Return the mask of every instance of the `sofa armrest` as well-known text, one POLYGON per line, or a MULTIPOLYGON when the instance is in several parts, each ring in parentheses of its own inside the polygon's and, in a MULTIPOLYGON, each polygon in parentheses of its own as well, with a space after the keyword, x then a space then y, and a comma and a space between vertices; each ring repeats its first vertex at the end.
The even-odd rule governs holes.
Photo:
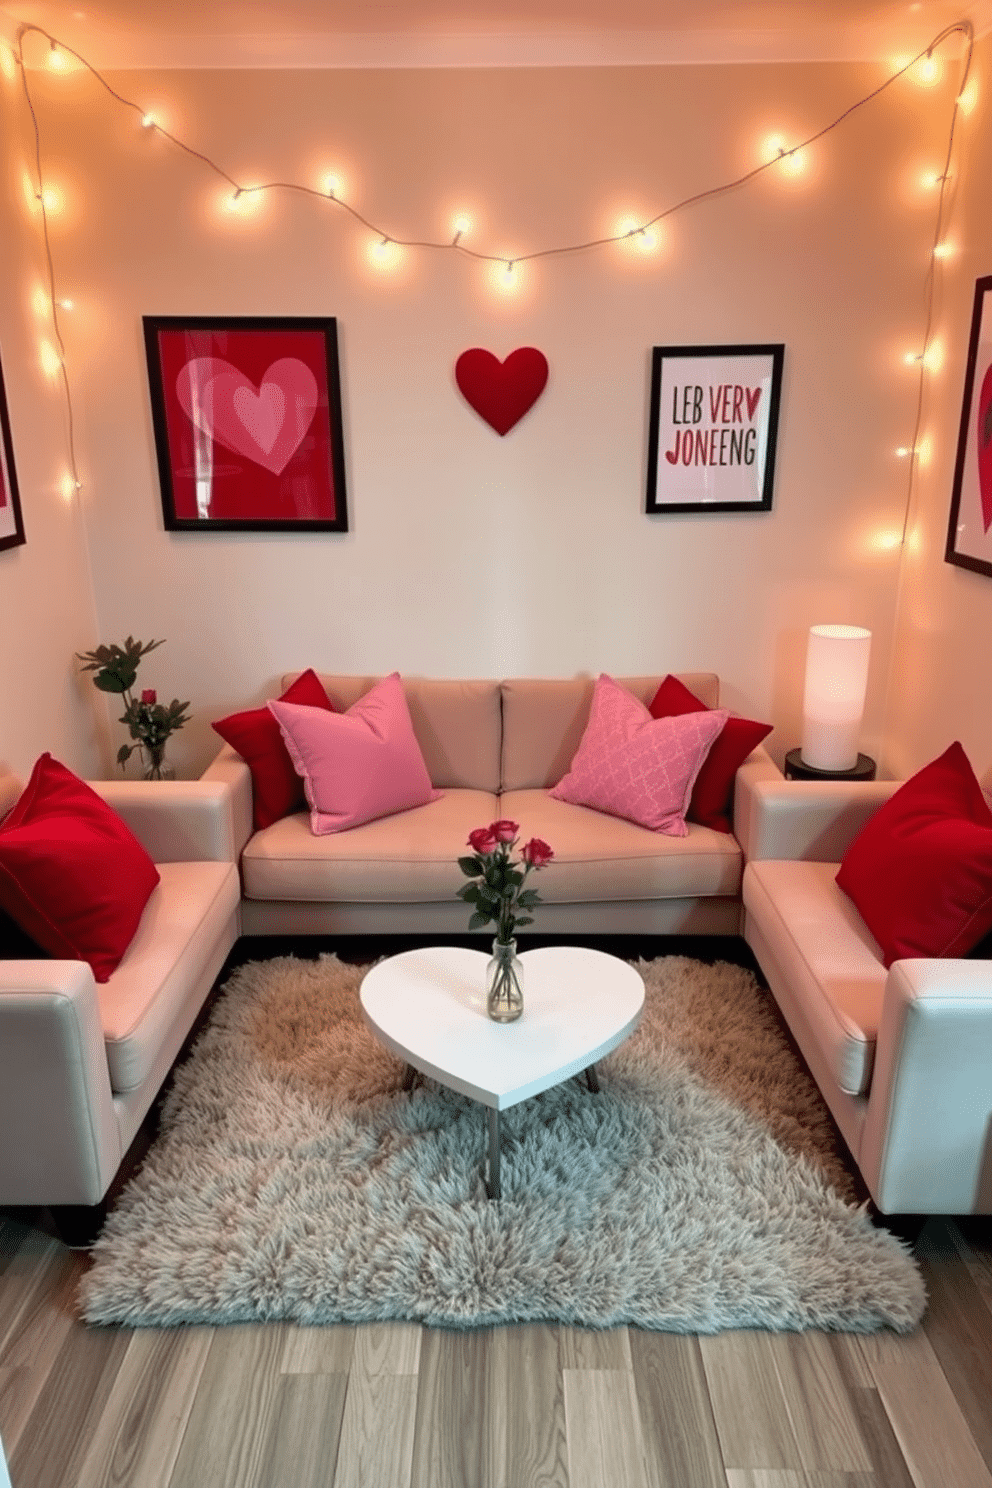
POLYGON ((16 1205, 47 1204, 96 1204, 103 1196, 121 1160, 120 1135, 114 1109, 96 986, 90 966, 82 961, 7 961, 0 961, 0 1175, 0 1203, 16 1205))
POLYGON ((204 861, 237 861, 231 787, 222 781, 125 781, 93 781, 87 782, 125 822, 155 862, 204 861))
POLYGON ((992 1211, 992 963, 975 959, 908 959, 893 963, 886 981, 873 1075, 859 1163, 879 1207, 886 1213, 923 1212, 920 1194, 926 1193, 926 1212, 949 1214, 992 1211))
POLYGON ((751 837, 756 785, 761 781, 782 782, 783 775, 763 744, 759 744, 744 761, 737 771, 734 786, 733 809, 733 823, 734 835, 742 846, 751 837))
POLYGON ((797 781, 758 779, 741 790, 746 797, 741 816, 741 845, 748 860, 800 860, 840 862, 851 843, 877 809, 895 792, 901 782, 797 781))
POLYGON ((253 796, 251 771, 239 753, 226 742, 201 776, 201 781, 221 783, 230 790, 236 861, 240 859, 240 855, 254 830, 253 796))

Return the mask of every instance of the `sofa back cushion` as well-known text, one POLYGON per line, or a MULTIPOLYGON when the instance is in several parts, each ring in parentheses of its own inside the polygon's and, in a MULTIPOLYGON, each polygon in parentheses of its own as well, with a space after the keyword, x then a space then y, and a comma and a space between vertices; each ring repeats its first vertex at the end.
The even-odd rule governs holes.
MULTIPOLYGON (((596 681, 591 676, 568 679, 510 679, 502 682, 503 742, 500 788, 504 791, 548 788, 557 784, 569 770, 588 723, 596 681)), ((719 679, 714 673, 679 674, 679 678, 706 707, 715 707, 719 699, 719 679)), ((620 677, 615 680, 649 706, 666 674, 645 677, 620 677)))
MULTIPOLYGON (((495 793, 498 789, 500 761, 500 683, 494 680, 457 680, 405 677, 401 678, 414 732, 433 786, 442 789, 472 789, 495 793)), ((317 674, 334 708, 343 713, 378 682, 381 677, 325 674, 317 674)), ((283 687, 288 686, 298 674, 292 673, 283 677, 283 687)))

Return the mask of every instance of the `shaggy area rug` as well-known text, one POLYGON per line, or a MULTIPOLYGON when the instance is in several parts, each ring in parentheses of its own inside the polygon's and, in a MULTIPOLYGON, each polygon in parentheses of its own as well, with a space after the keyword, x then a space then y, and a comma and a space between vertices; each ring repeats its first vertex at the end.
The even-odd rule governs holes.
POLYGON ((88 1322, 159 1325, 289 1319, 304 1323, 404 1319, 456 1327, 535 1320, 706 1333, 735 1328, 868 1330, 914 1328, 925 1308, 924 1286, 910 1252, 858 1206, 831 1121, 765 994, 746 969, 673 957, 637 964, 647 986, 643 1023, 629 1040, 599 1065, 600 1095, 575 1079, 502 1113, 502 1201, 487 1200, 482 1175, 487 1126, 484 1108, 429 1081, 402 1091, 403 1064, 378 1044, 361 1017, 357 991, 364 971, 326 955, 316 962, 287 957, 242 966, 229 981, 190 1059, 176 1072, 157 1141, 106 1222, 80 1293, 88 1322))

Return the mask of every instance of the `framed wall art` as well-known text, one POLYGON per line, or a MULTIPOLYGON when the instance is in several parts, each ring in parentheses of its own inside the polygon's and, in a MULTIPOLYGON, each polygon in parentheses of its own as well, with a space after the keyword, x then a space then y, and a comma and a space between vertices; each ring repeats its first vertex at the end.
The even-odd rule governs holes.
POLYGON ((783 344, 653 347, 651 380, 646 512, 651 513, 711 511, 766 511, 771 509, 784 353, 783 344))
POLYGON ((945 559, 949 563, 992 576, 992 408, 992 275, 977 279, 962 404, 962 410, 954 474, 945 559))
POLYGON ((0 366, 0 550, 11 548, 22 544, 26 541, 23 524, 15 468, 12 437, 2 371, 0 366))
POLYGON ((165 529, 173 531, 348 531, 336 319, 332 318, 204 317, 145 317, 143 323, 165 529))

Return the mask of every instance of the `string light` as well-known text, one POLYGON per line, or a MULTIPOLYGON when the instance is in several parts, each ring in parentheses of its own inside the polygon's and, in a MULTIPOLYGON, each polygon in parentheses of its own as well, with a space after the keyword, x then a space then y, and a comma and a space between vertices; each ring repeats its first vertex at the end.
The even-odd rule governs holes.
POLYGON ((47 61, 48 66, 52 71, 59 72, 64 72, 68 70, 70 65, 68 56, 52 41, 47 61))
POLYGON ((322 185, 324 194, 330 198, 336 199, 340 196, 342 189, 342 183, 340 177, 335 174, 329 174, 324 179, 322 185))
POLYGON ((146 112, 141 117, 140 121, 143 128, 150 129, 157 127, 157 122, 153 114, 146 112))
POLYGON ((39 351, 41 366, 45 375, 51 378, 58 376, 63 366, 63 360, 56 348, 48 340, 42 340, 39 347, 39 351))
POLYGON ((459 214, 453 221, 452 226, 453 233, 452 246, 457 246, 463 236, 470 232, 472 224, 470 218, 463 214, 459 214))
POLYGON ((946 242, 942 242, 935 245, 932 251, 935 258, 944 259, 953 255, 954 249, 950 243, 946 242))

